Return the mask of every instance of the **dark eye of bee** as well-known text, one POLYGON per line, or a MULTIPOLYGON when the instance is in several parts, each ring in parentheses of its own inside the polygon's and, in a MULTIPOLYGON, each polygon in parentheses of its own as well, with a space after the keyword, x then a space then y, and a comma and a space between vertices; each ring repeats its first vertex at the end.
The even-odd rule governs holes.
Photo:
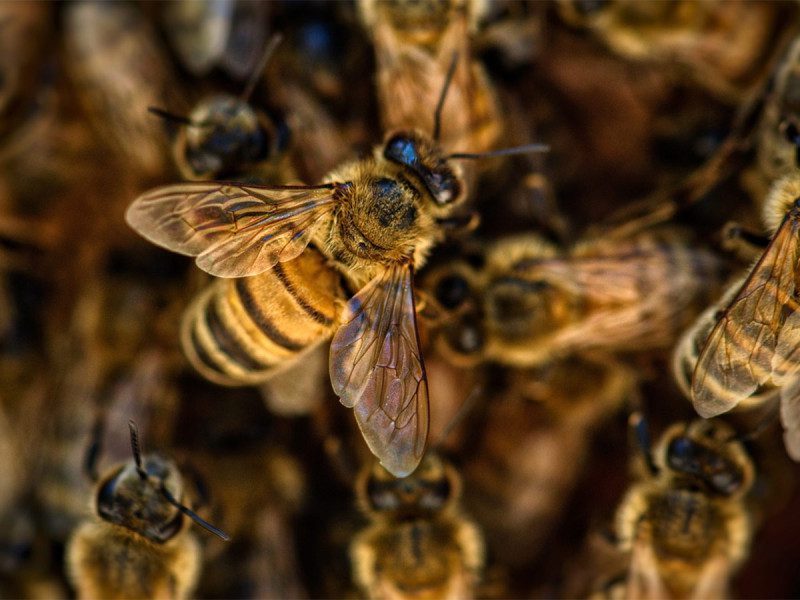
POLYGON ((600 12, 607 8, 611 4, 611 0, 576 0, 572 3, 575 9, 580 15, 590 16, 600 12))
POLYGON ((483 335, 480 329, 475 325, 471 323, 461 323, 452 333, 450 337, 451 343, 456 350, 463 354, 472 354, 480 351, 484 343, 483 335))
POLYGON ((696 477, 709 486, 713 491, 726 496, 731 495, 739 489, 742 483, 742 474, 731 462, 710 449, 696 443, 684 436, 675 439, 670 443, 667 451, 668 463, 671 468, 678 472, 696 477))
POLYGON ((418 176, 438 204, 442 205, 450 203, 458 197, 461 186, 446 163, 442 161, 437 165, 426 165, 420 159, 420 155, 415 140, 404 135, 396 135, 387 142, 384 151, 384 158, 405 166, 418 176))
POLYGON ((450 309, 454 309, 461 305, 467 297, 469 293, 469 287, 465 279, 458 275, 451 275, 442 278, 438 283, 436 287, 435 297, 443 307, 450 309))
POLYGON ((451 486, 448 479, 443 478, 431 483, 425 485, 425 492, 421 498, 420 505, 422 508, 434 510, 442 507, 449 499, 451 492, 451 486))

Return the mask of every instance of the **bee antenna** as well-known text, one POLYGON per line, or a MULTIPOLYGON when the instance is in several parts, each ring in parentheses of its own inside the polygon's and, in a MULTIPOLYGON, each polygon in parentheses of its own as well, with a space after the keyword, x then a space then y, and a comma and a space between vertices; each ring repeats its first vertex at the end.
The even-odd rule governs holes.
POLYGON ((142 480, 147 479, 147 474, 142 465, 141 451, 139 442, 138 429, 134 421, 129 419, 129 425, 131 444, 132 451, 136 467, 136 470, 142 480))
POLYGON ((163 481, 160 490, 160 491, 167 501, 181 512, 189 517, 196 523, 211 533, 226 541, 230 541, 230 536, 222 530, 212 525, 203 519, 193 511, 176 500, 175 498, 163 484, 163 481))
POLYGON ((151 106, 146 109, 151 113, 167 121, 187 125, 197 125, 187 117, 171 113, 164 109, 151 106))
POLYGON ((243 102, 248 102, 250 97, 254 91, 256 85, 260 79, 265 68, 277 47, 283 41, 283 36, 279 33, 275 33, 270 39, 256 67, 250 77, 240 97, 243 102))
POLYGON ((545 153, 550 151, 550 146, 546 144, 535 143, 516 147, 507 148, 481 153, 466 153, 462 152, 449 154, 444 158, 448 159, 478 159, 491 158, 503 156, 538 153, 545 153))
POLYGON ((464 419, 474 407, 477 400, 483 390, 482 385, 476 385, 464 400, 456 413, 442 431, 437 440, 432 447, 434 451, 438 450, 454 429, 456 425, 463 421, 464 419))
POLYGON ((448 90, 453 78, 458 59, 458 52, 454 50, 450 65, 447 72, 441 93, 434 112, 433 133, 433 139, 438 142, 440 136, 441 114, 448 90))
POLYGON ((658 469, 654 462, 652 450, 652 444, 648 424, 643 414, 639 411, 634 411, 629 417, 628 423, 634 435, 636 441, 644 457, 647 467, 651 473, 657 473, 658 469))

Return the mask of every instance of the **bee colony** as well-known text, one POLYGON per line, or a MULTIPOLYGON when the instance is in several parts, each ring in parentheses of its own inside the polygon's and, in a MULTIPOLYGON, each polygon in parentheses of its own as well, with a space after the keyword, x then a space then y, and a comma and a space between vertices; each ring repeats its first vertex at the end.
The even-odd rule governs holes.
POLYGON ((797 463, 800 459, 800 6, 790 1, 486 0, 360 0, 336 3, 173 0, 166 2, 1 2, 0 19, 0 598, 779 598, 800 596, 797 463))

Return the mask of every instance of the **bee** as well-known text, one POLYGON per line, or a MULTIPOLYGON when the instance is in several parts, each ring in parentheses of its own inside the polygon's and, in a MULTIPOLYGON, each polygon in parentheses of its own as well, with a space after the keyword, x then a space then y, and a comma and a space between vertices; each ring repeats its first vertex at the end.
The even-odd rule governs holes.
POLYGON ((754 482, 755 470, 753 462, 741 442, 737 441, 731 428, 720 422, 697 420, 690 423, 676 423, 663 434, 651 457, 645 448, 645 461, 651 465, 645 476, 631 487, 620 504, 616 517, 616 532, 622 549, 631 553, 626 585, 626 598, 729 598, 728 580, 748 556, 753 527, 746 503, 746 497, 754 482))
MULTIPOLYGON (((454 53, 464 57, 471 57, 471 38, 485 10, 483 3, 466 0, 422 1, 393 0, 389 2, 377 0, 362 0, 358 5, 362 23, 374 42, 377 66, 377 86, 383 126, 387 130, 417 127, 429 132, 433 124, 426 108, 434 104, 448 74, 454 53)), ((442 138, 444 147, 468 147, 477 152, 492 149, 502 133, 502 114, 497 97, 480 62, 470 59, 455 63, 452 90, 443 109, 442 138)))
MULTIPOLYGON (((219 284, 196 302, 212 309, 195 310, 184 325, 184 346, 194 364, 208 359, 205 371, 224 371, 233 353, 241 384, 252 383, 251 371, 261 380, 271 367, 332 336, 329 369, 333 388, 344 405, 355 409, 356 419, 371 451, 398 477, 412 473, 424 453, 428 429, 428 389, 417 329, 413 281, 414 269, 422 266, 435 243, 443 238, 455 208, 463 202, 467 191, 455 159, 485 156, 459 153, 446 155, 438 144, 438 124, 433 139, 417 131, 392 132, 370 157, 341 165, 315 186, 264 186, 225 182, 181 184, 157 188, 137 198, 125 213, 128 224, 150 241, 178 253, 197 256, 197 266, 216 277, 239 278, 236 282, 219 284), (344 288, 357 291, 340 312, 317 310, 320 298, 335 310, 338 286, 319 281, 308 291, 286 278, 289 270, 306 273, 294 281, 302 285, 315 265, 334 265, 329 275, 317 268, 318 278, 344 278, 344 288), (303 325, 292 324, 290 333, 272 325, 286 315, 301 315, 303 325), (204 312, 208 335, 203 339, 197 315, 204 312), (219 301, 224 288, 237 290, 219 301), (234 331, 234 314, 244 317, 234 331), (302 256, 311 241, 314 249, 302 256), (275 303, 275 309, 262 307, 275 303)), ((525 153, 543 149, 534 144, 498 152, 525 153)))
POLYGON ((672 229, 659 232, 645 232, 624 240, 587 239, 565 252, 535 235, 529 234, 508 237, 489 244, 474 257, 474 261, 483 265, 476 268, 467 261, 458 261, 432 270, 424 279, 423 286, 445 311, 451 314, 438 331, 435 343, 444 356, 456 364, 468 366, 487 360, 517 367, 537 366, 557 357, 591 350, 626 351, 662 349, 670 347, 678 334, 720 282, 722 271, 721 261, 709 251, 688 246, 685 238, 672 229))
POLYGON ((137 6, 124 3, 89 2, 73 3, 65 7, 65 41, 67 70, 72 79, 85 112, 100 139, 111 145, 118 155, 145 177, 154 178, 162 176, 169 161, 169 149, 159 123, 144 108, 153 105, 173 105, 172 93, 176 76, 172 73, 165 49, 160 46, 155 32, 137 6))
POLYGON ((454 467, 435 454, 428 454, 413 475, 398 479, 377 463, 363 470, 356 483, 356 494, 361 508, 371 523, 354 538, 350 550, 354 579, 368 598, 472 598, 480 578, 484 560, 483 540, 479 528, 463 514, 459 506, 461 479, 454 467))
POLYGON ((67 572, 80 598, 134 598, 153 597, 186 598, 191 596, 200 573, 201 553, 198 542, 188 530, 188 517, 210 532, 224 539, 229 539, 225 533, 206 522, 182 503, 184 487, 179 470, 173 462, 157 454, 140 455, 136 426, 131 422, 130 430, 133 459, 108 471, 100 480, 95 488, 93 502, 95 517, 78 528, 71 538, 66 551, 67 572))
MULTIPOLYGON (((264 67, 281 40, 281 36, 274 36, 266 48, 260 62, 240 96, 218 94, 207 97, 198 102, 187 117, 175 115, 161 109, 150 107, 151 112, 167 120, 181 125, 172 145, 174 161, 183 177, 190 180, 205 180, 236 177, 244 174, 271 179, 288 168, 285 150, 289 142, 290 133, 286 121, 278 114, 255 109, 249 102, 264 67)), ((292 179, 290 175, 283 179, 292 179)))
POLYGON ((691 382, 691 397, 695 408, 702 417, 709 418, 731 410, 745 400, 770 395, 770 387, 779 389, 781 418, 784 428, 784 440, 789 455, 795 460, 800 460, 800 393, 798 389, 800 365, 796 350, 800 344, 800 315, 797 298, 797 262, 800 245, 800 177, 795 173, 775 182, 764 205, 763 217, 768 229, 775 232, 767 247, 742 283, 736 283, 729 289, 697 359, 691 382))
POLYGON ((569 24, 590 29, 618 55, 633 60, 680 66, 699 84, 724 100, 739 101, 751 91, 765 75, 765 67, 779 44, 775 44, 783 19, 796 19, 791 8, 746 1, 726 2, 693 2, 689 1, 645 3, 627 0, 588 2, 572 0, 559 0, 558 7, 561 17, 569 24), (738 39, 736 52, 730 52, 729 39, 738 39))
POLYGON ((790 174, 800 165, 798 127, 800 123, 800 102, 797 97, 800 86, 800 38, 795 38, 789 47, 775 72, 773 86, 765 101, 755 136, 755 163, 742 174, 743 183, 752 196, 760 202, 768 193, 771 183, 790 174))

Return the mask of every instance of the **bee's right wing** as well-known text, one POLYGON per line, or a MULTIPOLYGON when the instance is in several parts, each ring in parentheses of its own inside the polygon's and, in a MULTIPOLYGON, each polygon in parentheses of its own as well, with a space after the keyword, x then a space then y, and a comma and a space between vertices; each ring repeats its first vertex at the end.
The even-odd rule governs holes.
POLYGON ((772 379, 773 374, 781 375, 792 369, 787 360, 790 355, 777 353, 779 338, 788 334, 787 320, 798 308, 797 292, 798 264, 800 257, 800 219, 793 209, 785 218, 768 247, 711 332, 699 357, 692 379, 692 399, 696 410, 703 418, 709 418, 730 410, 772 379))
POLYGON ((626 585, 625 598, 629 600, 641 600, 659 598, 666 598, 670 596, 665 586, 658 569, 658 564, 654 550, 643 538, 639 537, 634 542, 631 549, 631 556, 626 585))
POLYGON ((153 243, 178 253, 195 256, 198 267, 217 277, 244 277, 262 273, 277 263, 295 259, 308 244, 311 229, 318 220, 334 207, 337 191, 349 184, 330 183, 318 186, 267 186, 212 182, 199 182, 172 185, 154 189, 137 198, 126 211, 126 220, 133 229, 153 243))

